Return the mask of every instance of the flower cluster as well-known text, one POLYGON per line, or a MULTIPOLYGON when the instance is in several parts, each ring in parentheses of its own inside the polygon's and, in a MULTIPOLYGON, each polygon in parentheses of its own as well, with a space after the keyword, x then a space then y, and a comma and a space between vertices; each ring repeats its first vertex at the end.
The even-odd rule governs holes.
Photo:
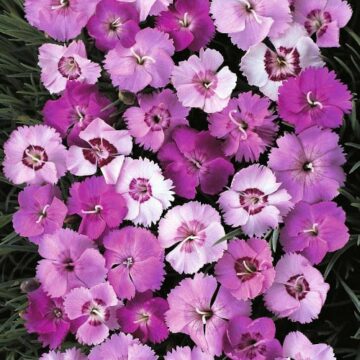
POLYGON ((345 180, 345 156, 336 131, 352 107, 352 94, 326 66, 320 48, 339 46, 339 31, 351 18, 351 9, 345 1, 278 0, 25 0, 26 20, 58 43, 45 43, 38 49, 42 84, 53 95, 43 107, 43 124, 18 127, 4 145, 4 175, 13 183, 24 187, 18 196, 19 209, 12 218, 15 231, 37 245, 40 258, 36 270, 39 287, 28 294, 28 306, 23 316, 27 332, 36 334, 44 347, 51 347, 40 359, 85 360, 155 360, 161 355, 167 360, 211 360, 223 354, 232 360, 335 359, 332 348, 324 344, 314 344, 300 331, 291 332, 280 343, 272 315, 302 324, 318 319, 330 288, 316 267, 328 253, 342 248, 349 238, 344 211, 333 201, 345 180), (227 35, 239 52, 238 68, 234 68, 212 40, 217 31, 227 35), (158 354, 153 346, 178 333, 182 333, 187 343, 158 354), (275 257, 268 241, 270 235, 279 232, 283 253, 275 257), (252 301, 262 298, 268 316, 259 316, 252 301), (115 88, 120 100, 112 102, 103 89, 115 88), (242 91, 239 82, 241 74, 254 91, 242 91), (60 348, 69 337, 80 345, 71 349, 60 348), (96 57, 88 51, 87 36, 97 48, 96 57), (126 100, 119 111, 116 105, 127 95, 133 97, 130 105, 126 100), (102 64, 94 60, 102 54, 102 64))

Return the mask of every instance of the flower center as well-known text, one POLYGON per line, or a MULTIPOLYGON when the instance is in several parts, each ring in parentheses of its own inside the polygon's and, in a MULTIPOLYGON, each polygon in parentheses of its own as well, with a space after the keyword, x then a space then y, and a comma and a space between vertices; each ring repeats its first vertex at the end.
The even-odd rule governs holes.
POLYGON ((213 71, 208 70, 204 72, 200 72, 194 75, 192 81, 195 86, 196 90, 203 96, 207 98, 212 97, 215 93, 214 89, 215 90, 217 86, 217 82, 218 82, 216 75, 213 71))
POLYGON ((39 212, 39 216, 37 220, 36 219, 36 223, 41 223, 41 222, 45 217, 46 219, 47 213, 47 209, 48 209, 50 205, 48 204, 46 205, 45 205, 43 209, 39 212))
POLYGON ((162 103, 157 106, 153 106, 145 115, 144 121, 148 126, 150 128, 154 131, 158 131, 167 129, 170 125, 171 115, 167 108, 165 104, 162 103))
POLYGON ((327 31, 328 25, 332 20, 331 14, 328 12, 323 12, 323 11, 319 9, 315 9, 310 12, 307 16, 307 20, 305 21, 304 25, 309 35, 311 35, 317 32, 317 36, 321 36, 327 31))
POLYGON ((312 162, 305 162, 303 166, 303 169, 304 171, 309 173, 310 172, 314 172, 314 166, 312 162))
POLYGON ((260 190, 255 188, 250 188, 240 192, 239 199, 240 204, 243 209, 247 211, 250 215, 253 215, 259 213, 264 208, 268 201, 268 197, 260 190))
POLYGON ((73 123, 78 124, 81 128, 83 125, 84 121, 86 117, 86 108, 78 105, 77 105, 72 109, 74 110, 71 117, 73 121, 73 123))
POLYGON ((74 271, 74 267, 75 268, 73 260, 70 258, 68 258, 63 262, 65 270, 69 272, 70 272, 74 271))
POLYGON ((142 312, 141 312, 137 314, 137 319, 133 322, 136 323, 146 323, 148 322, 150 318, 150 314, 149 314, 144 311, 142 312))
POLYGON ((266 345, 263 341, 263 336, 258 332, 254 332, 256 333, 246 333, 241 335, 240 340, 238 344, 237 349, 241 354, 245 355, 247 359, 255 359, 260 355, 261 357, 266 355, 266 345))
POLYGON ((134 263, 134 261, 133 257, 128 257, 124 260, 123 260, 122 264, 125 265, 126 268, 131 268, 134 263))
POLYGON ((244 258, 239 258, 235 263, 235 271, 237 276, 240 280, 244 282, 249 280, 253 278, 256 275, 258 266, 258 261, 249 257, 242 257, 244 258))
POLYGON ((323 106, 321 102, 315 100, 311 98, 312 93, 313 92, 309 91, 306 96, 306 99, 311 108, 320 107, 318 108, 323 109, 323 106))
POLYGON ((130 48, 131 53, 132 53, 136 60, 139 65, 144 65, 147 60, 153 63, 157 62, 155 60, 155 59, 150 56, 145 56, 147 55, 141 56, 137 53, 135 51, 132 46, 132 48, 130 48))
POLYGON ((206 171, 206 168, 205 163, 207 159, 205 155, 201 153, 196 150, 192 151, 194 152, 189 153, 185 153, 184 156, 187 159, 188 163, 188 171, 192 173, 197 173, 201 171, 206 171))
POLYGON ((179 20, 179 22, 181 26, 186 28, 189 27, 190 23, 188 15, 188 12, 185 12, 183 18, 179 20))
POLYGON ((29 145, 25 150, 23 154, 22 163, 28 167, 36 171, 37 170, 41 169, 48 160, 48 157, 43 147, 35 145, 29 145))
POLYGON ((240 140, 246 140, 248 137, 246 130, 247 130, 249 126, 248 125, 245 121, 235 119, 234 114, 238 113, 238 110, 231 110, 228 115, 232 123, 234 123, 241 134, 240 138, 242 139, 240 140))
POLYGON ((55 318, 57 319, 61 319, 63 315, 63 313, 61 309, 57 307, 55 307, 52 312, 55 318))
POLYGON ((68 79, 69 80, 74 80, 78 79, 81 75, 81 69, 80 67, 73 56, 66 57, 62 56, 58 63, 58 70, 63 77, 68 79))
POLYGON ((195 310, 198 315, 200 315, 200 317, 202 321, 203 325, 206 325, 206 322, 210 319, 211 319, 214 314, 212 310, 213 309, 202 309, 196 308, 195 310))
POLYGON ((82 310, 83 314, 88 316, 89 318, 89 324, 93 326, 98 326, 105 322, 109 319, 109 315, 110 315, 108 310, 105 306, 105 303, 100 299, 96 299, 87 302, 83 305, 82 310))
POLYGON ((177 234, 176 239, 179 242, 180 250, 191 254, 194 250, 195 246, 203 246, 205 239, 205 235, 202 231, 206 228, 205 225, 197 220, 191 220, 187 222, 183 222, 177 230, 177 234))
POLYGON ((109 23, 109 30, 112 32, 117 32, 120 27, 122 26, 122 22, 120 18, 121 17, 119 17, 115 19, 109 23))
POLYGON ((310 229, 307 229, 303 230, 303 233, 311 234, 309 235, 316 237, 314 236, 318 236, 319 232, 318 225, 318 223, 314 223, 310 229))
POLYGON ((287 282, 285 285, 286 290, 288 294, 295 298, 297 300, 301 300, 305 298, 307 294, 310 290, 309 284, 305 278, 304 276, 299 274, 299 275, 292 276, 287 282))
POLYGON ((102 213, 100 212, 104 209, 103 208, 100 204, 96 205, 95 205, 93 210, 81 210, 83 214, 97 214, 102 213))
POLYGON ((51 6, 51 10, 59 10, 68 8, 70 5, 70 0, 56 0, 52 2, 55 3, 51 6))
POLYGON ((130 182, 129 189, 129 193, 130 195, 133 199, 142 203, 150 199, 152 195, 152 188, 150 183, 148 179, 142 178, 135 178, 130 182))
POLYGON ((110 163, 118 153, 116 147, 110 143, 110 142, 103 138, 95 138, 88 141, 92 149, 83 149, 83 154, 86 159, 93 164, 97 164, 100 168, 110 163))

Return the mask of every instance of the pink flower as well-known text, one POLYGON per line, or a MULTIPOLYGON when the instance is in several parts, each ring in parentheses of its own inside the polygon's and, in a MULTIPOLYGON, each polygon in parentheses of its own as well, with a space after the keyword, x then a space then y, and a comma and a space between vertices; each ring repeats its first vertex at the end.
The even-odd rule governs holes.
POLYGON ((205 264, 217 261, 222 255, 227 246, 226 240, 216 245, 214 244, 226 234, 221 223, 221 218, 218 212, 214 208, 209 205, 193 201, 180 206, 173 207, 161 220, 159 224, 159 240, 160 244, 164 249, 169 248, 166 259, 177 272, 190 274, 195 273, 205 264))
POLYGON ((345 157, 341 146, 338 145, 339 136, 327 129, 323 130, 315 126, 305 130, 298 135, 287 133, 276 141, 279 148, 273 148, 269 156, 269 160, 268 165, 275 173, 278 179, 292 196, 292 201, 295 203, 302 200, 311 203, 322 201, 332 200, 338 193, 338 189, 344 184, 345 176, 343 169, 341 167, 345 162, 345 157))
POLYGON ((29 240, 38 244, 44 235, 53 233, 62 226, 67 213, 67 206, 60 200, 61 194, 58 188, 48 184, 43 186, 35 185, 28 186, 22 191, 18 195, 19 210, 15 212, 12 218, 14 230, 21 236, 30 238, 29 240))
POLYGON ((115 48, 118 43, 125 47, 129 47, 135 44, 135 35, 140 29, 138 24, 139 20, 139 16, 135 7, 131 5, 120 2, 116 0, 101 0, 98 5, 95 13, 89 21, 87 25, 87 29, 90 35, 95 39, 97 48, 104 51, 107 51, 115 48))
POLYGON ((186 334, 205 352, 209 354, 219 356, 222 352, 222 340, 226 330, 229 319, 237 315, 249 316, 251 310, 249 303, 236 300, 227 290, 221 286, 214 299, 214 294, 217 289, 217 283, 215 277, 197 273, 193 279, 189 278, 182 280, 178 286, 172 290, 168 296, 168 301, 170 308, 165 315, 167 324, 171 332, 176 333, 181 332, 186 334))
POLYGON ((172 188, 172 181, 164 178, 160 168, 156 163, 146 158, 134 159, 126 158, 116 188, 117 192, 121 194, 125 199, 128 211, 125 219, 131 221, 136 225, 140 224, 147 227, 159 220, 163 211, 169 207, 174 199, 172 188))
POLYGON ((262 317, 255 320, 245 316, 236 316, 230 320, 224 338, 224 351, 228 358, 234 360, 274 360, 276 356, 280 356, 282 353, 282 349, 280 343, 275 337, 276 328, 274 322, 270 318, 262 317))
POLYGON ((48 353, 42 355, 39 360, 87 360, 87 358, 79 349, 73 348, 71 348, 66 350, 66 351, 62 353, 58 351, 51 351, 48 353))
POLYGON ((81 324, 77 330, 76 335, 77 340, 82 344, 91 345, 97 345, 107 338, 109 334, 109 330, 113 330, 119 328, 115 314, 118 303, 116 295, 112 287, 107 282, 95 286, 89 289, 83 287, 79 287, 72 290, 67 294, 64 301, 64 305, 66 313, 71 320, 76 320, 81 321, 81 324))
POLYGON ((193 51, 198 51, 207 45, 215 34, 215 27, 211 18, 209 15, 210 5, 209 0, 199 0, 195 1, 189 0, 177 0, 174 5, 170 7, 168 11, 162 12, 156 21, 156 24, 158 29, 168 33, 174 41, 176 51, 180 51, 188 48, 193 51))
POLYGON ((130 227, 126 227, 119 230, 112 231, 104 238, 105 254, 106 264, 109 270, 108 277, 109 281, 119 298, 124 299, 130 299, 134 297, 136 291, 140 292, 144 292, 148 290, 159 290, 164 277, 164 252, 161 248, 156 237, 148 230, 142 228, 130 227))
POLYGON ((67 153, 65 148, 62 144, 60 135, 53 129, 44 125, 37 125, 29 127, 27 126, 19 127, 13 131, 4 145, 5 158, 3 163, 4 169, 4 175, 15 184, 21 184, 25 183, 32 184, 37 184, 48 183, 55 184, 66 172, 65 158, 67 153))
POLYGON ((176 194, 189 199, 194 199, 196 195, 196 191, 199 186, 203 193, 211 195, 216 195, 227 185, 229 177, 234 173, 234 168, 230 161, 226 159, 222 152, 220 142, 211 136, 208 131, 203 131, 199 132, 191 128, 185 127, 179 127, 172 132, 171 140, 162 146, 159 152, 158 157, 164 170, 164 174, 174 182, 176 194))
POLYGON ((142 21, 146 20, 147 16, 152 15, 157 16, 155 15, 159 15, 162 11, 166 11, 167 10, 169 5, 173 3, 173 0, 118 0, 118 1, 130 3, 135 3, 137 9, 140 15, 140 21, 142 21))
POLYGON ((244 233, 249 236, 261 236, 268 230, 272 228, 276 228, 283 218, 289 211, 292 206, 291 197, 285 189, 281 188, 281 183, 276 182, 277 180, 273 172, 269 168, 255 164, 241 170, 235 174, 229 189, 220 194, 219 203, 224 215, 224 219, 227 224, 236 227, 241 226, 244 233))
POLYGON ((270 101, 250 92, 240 94, 237 99, 231 99, 227 107, 220 112, 209 115, 209 130, 211 135, 224 140, 223 149, 226 156, 234 156, 237 161, 248 161, 253 162, 259 160, 259 156, 271 145, 278 129, 278 127, 274 121, 276 117, 270 109, 269 111, 270 101))
POLYGON ((340 29, 346 26, 352 15, 352 10, 348 2, 340 0, 294 0, 294 20, 305 27, 309 35, 316 34, 317 44, 321 47, 339 47, 339 35, 340 29))
POLYGON ((280 318, 286 317, 293 321, 297 321, 301 323, 308 323, 317 318, 325 302, 329 286, 324 280, 322 275, 318 270, 311 266, 310 262, 304 257, 298 254, 290 253, 283 256, 278 262, 275 268, 276 272, 275 280, 271 288, 266 292, 264 297, 266 307, 280 318))
POLYGON ((70 196, 68 203, 69 214, 78 214, 82 219, 79 229, 79 232, 86 235, 92 239, 97 239, 103 234, 105 230, 118 227, 125 217, 127 210, 126 204, 123 197, 115 191, 115 187, 106 183, 103 177, 90 177, 81 182, 73 183, 70 189, 70 196))
POLYGON ((74 80, 91 84, 95 84, 100 76, 101 68, 99 65, 88 60, 84 43, 81 41, 73 41, 68 46, 64 45, 64 46, 53 44, 43 44, 39 49, 39 65, 41 69, 41 81, 50 93, 59 93, 65 90, 68 81, 74 81, 74 80))
POLYGON ((169 88, 162 91, 149 94, 140 94, 138 97, 139 107, 131 107, 127 109, 123 115, 130 133, 134 137, 137 144, 141 145, 147 150, 157 152, 163 144, 169 137, 175 127, 181 125, 188 125, 187 117, 189 113, 188 109, 183 107, 178 101, 176 96, 169 88))
POLYGON ((31 25, 45 32, 58 41, 66 41, 74 38, 80 34, 82 29, 86 24, 95 11, 96 5, 101 0, 88 0, 85 2, 81 0, 26 0, 24 5, 25 9, 25 16, 31 25))
POLYGON ((278 104, 280 116, 286 121, 294 125, 296 132, 300 132, 305 129, 314 125, 318 125, 325 128, 335 128, 342 125, 344 114, 348 114, 352 110, 351 94, 345 85, 336 79, 336 74, 326 68, 309 68, 304 71, 298 76, 287 81, 280 87, 278 104))
POLYGON ((214 360, 213 356, 203 352, 202 351, 199 347, 194 347, 192 350, 189 346, 183 347, 179 347, 179 346, 174 349, 166 354, 164 360, 214 360))
POLYGON ((105 68, 110 74, 111 79, 114 86, 118 86, 120 90, 127 90, 135 93, 140 91, 149 85, 155 88, 165 87, 169 80, 174 64, 171 57, 174 53, 174 48, 172 40, 170 40, 168 34, 163 33, 156 29, 146 28, 137 33, 135 37, 135 45, 129 48, 123 47, 120 43, 114 49, 110 50, 105 59, 105 68))
POLYGON ((231 94, 236 85, 236 75, 229 70, 228 66, 223 67, 219 72, 218 70, 223 63, 224 59, 220 52, 209 48, 205 50, 200 49, 199 57, 195 55, 190 56, 187 61, 180 61, 179 65, 174 68, 171 80, 177 92, 178 97, 181 103, 187 107, 194 107, 203 109, 206 113, 212 113, 220 111, 226 107, 230 99, 231 94))
POLYGON ((313 264, 321 263, 327 252, 333 252, 343 247, 349 239, 349 234, 348 229, 345 224, 345 212, 333 202, 321 202, 312 205, 304 202, 299 202, 286 218, 284 227, 280 235, 280 241, 286 252, 299 252, 309 260, 313 264))
POLYGON ((220 284, 229 290, 234 297, 241 300, 253 299, 259 295, 263 294, 273 283, 275 276, 275 271, 272 264, 272 256, 270 248, 268 244, 265 240, 252 238, 247 241, 243 240, 234 240, 230 241, 228 248, 224 255, 215 266, 215 271, 216 277, 220 284))
POLYGON ((159 297, 153 297, 151 290, 143 293, 137 293, 133 299, 127 302, 125 306, 117 310, 117 318, 123 332, 128 333, 132 333, 135 337, 139 338, 141 342, 145 343, 150 341, 152 343, 159 343, 165 340, 168 336, 169 332, 164 319, 164 314, 169 308, 167 301, 159 297))
POLYGON ((96 249, 94 244, 87 236, 81 235, 70 229, 61 229, 53 234, 44 236, 43 240, 39 246, 39 253, 44 259, 40 260, 37 267, 37 277, 42 284, 44 290, 52 297, 58 297, 66 295, 71 289, 82 286, 89 287, 96 285, 104 281, 107 274, 107 270, 105 266, 105 260, 98 250, 96 249))
POLYGON ((250 48, 241 60, 240 69, 247 79, 249 85, 257 86, 263 94, 276 101, 278 97, 278 90, 284 81, 299 74, 303 70, 309 67, 322 67, 324 64, 318 47, 308 35, 303 27, 295 22, 281 37, 271 40, 274 47, 275 51, 266 46, 263 42, 250 48))
POLYGON ((229 34, 231 41, 243 50, 248 50, 250 47, 258 44, 268 36, 276 38, 283 34, 288 28, 292 20, 288 0, 213 0, 211 7, 211 12, 215 19, 215 24, 219 32, 229 34))
POLYGON ((97 118, 90 123, 85 129, 79 133, 79 137, 87 145, 81 146, 74 145, 69 148, 67 159, 67 168, 73 174, 79 176, 94 175, 99 167, 107 184, 116 184, 126 155, 130 154, 132 150, 132 140, 127 130, 116 130, 101 119, 97 118))
POLYGON ((97 346, 93 347, 89 355, 89 360, 116 360, 120 359, 135 360, 157 360, 158 358, 150 347, 142 344, 138 340, 133 338, 130 334, 126 335, 123 333, 113 335, 102 344, 97 346))
POLYGON ((83 143, 79 136, 80 131, 84 130, 94 119, 99 117, 107 122, 111 121, 110 116, 114 113, 114 108, 108 106, 111 104, 110 100, 101 94, 98 90, 96 86, 70 80, 67 84, 65 89, 60 98, 53 100, 48 100, 43 109, 44 123, 54 128, 60 133, 63 138, 67 138, 68 145, 78 144, 79 145, 83 143))

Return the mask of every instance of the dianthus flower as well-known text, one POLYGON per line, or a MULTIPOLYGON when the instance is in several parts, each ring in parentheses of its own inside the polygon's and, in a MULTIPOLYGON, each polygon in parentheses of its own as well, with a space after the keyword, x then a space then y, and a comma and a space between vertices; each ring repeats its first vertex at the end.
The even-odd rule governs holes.
POLYGON ((165 356, 164 360, 214 360, 214 357, 211 355, 203 352, 200 348, 195 346, 192 350, 189 346, 183 347, 179 347, 179 346, 174 349, 168 352, 165 356))

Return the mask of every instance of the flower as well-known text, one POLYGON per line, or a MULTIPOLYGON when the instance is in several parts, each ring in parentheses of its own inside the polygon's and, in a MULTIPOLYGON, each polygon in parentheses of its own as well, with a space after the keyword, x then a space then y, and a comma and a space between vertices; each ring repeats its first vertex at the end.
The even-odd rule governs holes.
POLYGON ((44 259, 40 260, 37 267, 37 277, 40 281, 45 291, 52 297, 58 297, 66 295, 71 289, 82 286, 90 287, 98 284, 104 281, 107 274, 107 270, 105 266, 105 260, 98 250, 96 249, 94 244, 87 236, 81 235, 70 229, 60 229, 52 235, 45 235, 43 240, 39 246, 39 253, 44 259))
POLYGON ((170 6, 169 10, 162 12, 156 20, 156 25, 159 30, 169 33, 170 36, 173 40, 176 51, 180 51, 188 48, 193 51, 199 51, 201 48, 206 46, 215 34, 215 27, 209 13, 210 5, 209 0, 199 0, 195 2, 191 0, 177 0, 173 6, 170 6))
POLYGON ((60 133, 63 138, 67 138, 68 145, 78 144, 82 144, 82 141, 79 137, 79 133, 87 127, 94 119, 99 117, 109 123, 114 110, 109 99, 104 96, 100 93, 95 85, 91 85, 75 81, 69 81, 65 89, 60 98, 53 100, 47 100, 42 111, 44 118, 44 123, 54 128, 60 133))
POLYGON ((152 15, 157 16, 155 15, 159 15, 162 11, 166 11, 167 10, 169 5, 173 3, 173 0, 118 0, 118 1, 130 3, 135 3, 137 9, 140 15, 140 21, 142 21, 146 20, 147 16, 152 15))
POLYGON ((76 338, 81 344, 92 345, 97 345, 107 338, 109 334, 109 330, 113 330, 119 328, 115 314, 118 303, 115 292, 108 282, 99 284, 88 289, 84 287, 79 287, 72 290, 67 294, 64 300, 64 305, 66 313, 71 320, 82 321, 76 332, 76 338))
POLYGON ((222 286, 226 288, 237 299, 242 300, 253 299, 259 295, 263 294, 273 283, 275 276, 275 271, 272 264, 272 256, 270 248, 268 244, 265 240, 252 238, 247 241, 243 240, 231 240, 228 246, 228 249, 215 266, 215 270, 216 278, 222 286))
POLYGON ((116 130, 101 119, 97 118, 90 123, 85 129, 79 133, 79 138, 85 142, 86 146, 80 146, 74 145, 69 148, 67 159, 67 168, 73 175, 82 176, 92 175, 96 173, 98 167, 99 167, 107 184, 116 184, 126 155, 130 154, 132 150, 132 139, 127 130, 116 130))
POLYGON ((172 73, 171 80, 177 92, 177 96, 182 104, 187 107, 201 108, 208 113, 212 113, 220 111, 226 107, 230 99, 231 94, 235 87, 237 78, 235 74, 229 70, 228 66, 223 67, 219 72, 218 69, 223 64, 224 59, 220 52, 209 48, 200 50, 199 56, 193 55, 189 57, 187 61, 180 61, 178 66, 175 67, 172 73))
POLYGON ((234 175, 230 188, 222 193, 220 195, 218 202, 224 214, 225 223, 234 227, 241 226, 244 233, 249 236, 262 236, 269 228, 276 228, 283 218, 288 212, 292 206, 291 197, 288 193, 277 180, 273 172, 267 167, 255 164, 241 170, 234 175))
POLYGON ((290 13, 289 0, 213 0, 211 7, 211 12, 215 19, 215 24, 219 32, 229 34, 231 41, 242 50, 248 50, 250 47, 258 44, 268 36, 276 38, 283 34, 289 28, 292 18, 290 13))
POLYGON ((106 229, 111 229, 120 225, 126 215, 127 209, 126 204, 123 197, 115 191, 115 187, 106 183, 103 177, 93 177, 86 178, 83 182, 74 182, 70 189, 70 196, 68 203, 69 214, 78 214, 82 219, 79 229, 79 232, 86 235, 92 239, 96 239, 100 237, 106 229))
POLYGON ((198 347, 194 347, 192 350, 189 346, 183 347, 179 347, 179 346, 174 349, 166 354, 164 360, 214 360, 214 357, 206 353, 202 352, 202 350, 198 347))
POLYGON ((44 347, 48 346, 52 349, 59 347, 70 330, 71 323, 64 310, 63 301, 61 298, 50 298, 41 287, 36 290, 29 293, 28 296, 28 306, 23 316, 25 320, 25 327, 29 333, 36 333, 40 341, 44 347))
POLYGON ((141 228, 132 227, 128 226, 119 230, 114 230, 104 237, 105 254, 106 264, 109 270, 108 275, 108 279, 120 299, 130 299, 134 297, 136 291, 140 292, 144 292, 148 290, 159 290, 164 277, 164 252, 161 248, 156 237, 148 230, 141 228))
POLYGON ((123 333, 113 335, 103 343, 100 345, 93 347, 89 355, 89 360, 117 360, 123 358, 129 360, 157 360, 158 358, 150 347, 146 345, 141 344, 138 340, 133 338, 130 334, 126 335, 123 333))
POLYGON ((139 20, 139 16, 135 7, 129 4, 123 3, 116 0, 101 0, 97 6, 95 14, 92 16, 87 25, 87 29, 91 37, 95 38, 96 45, 100 50, 107 51, 115 48, 118 43, 125 47, 131 47, 135 42, 135 35, 140 29, 138 24, 139 20))
POLYGON ((345 85, 336 79, 336 73, 325 68, 310 68, 305 70, 295 78, 291 78, 282 85, 279 90, 279 99, 278 103, 279 113, 282 118, 295 126, 296 132, 300 132, 305 129, 314 125, 318 125, 325 128, 334 128, 339 127, 342 123, 344 114, 348 114, 352 110, 351 94, 345 85))
POLYGON ((231 99, 227 107, 220 112, 209 115, 209 130, 211 135, 220 139, 224 139, 223 150, 226 156, 235 156, 235 159, 240 162, 244 160, 252 162, 259 160, 259 156, 271 145, 278 129, 278 127, 274 121, 276 117, 269 108, 270 102, 267 98, 263 98, 250 92, 240 94, 237 98, 231 99))
POLYGON ((221 218, 218 212, 212 206, 193 201, 180 206, 176 206, 169 210, 167 214, 160 220, 158 232, 160 245, 165 249, 170 249, 165 258, 177 272, 190 274, 195 273, 205 264, 217 261, 222 255, 227 246, 226 240, 216 245, 214 244, 226 234, 221 223, 221 218))
POLYGON ((318 127, 314 126, 303 131, 298 135, 287 133, 276 141, 278 148, 273 148, 269 156, 269 160, 268 165, 275 173, 278 179, 292 196, 292 201, 295 203, 301 200, 311 203, 322 201, 332 200, 338 194, 338 190, 344 183, 345 175, 341 167, 345 162, 345 157, 342 148, 338 143, 339 139, 338 135, 327 129, 323 130, 318 127))
POLYGON ((236 300, 225 288, 221 287, 214 297, 217 286, 216 279, 212 276, 197 273, 193 279, 187 278, 181 281, 179 285, 172 290, 168 296, 168 301, 170 309, 165 313, 166 322, 171 332, 176 333, 181 332, 186 334, 205 352, 209 354, 219 356, 222 352, 222 340, 226 330, 229 319, 237 315, 241 315, 248 316, 251 312, 249 303, 236 300))
POLYGON ((25 0, 25 17, 31 25, 45 32, 53 38, 62 42, 67 41, 76 37, 80 34, 82 29, 86 24, 95 11, 96 6, 99 0, 89 0, 85 2, 81 0, 25 0))
POLYGON ((163 144, 168 139, 174 128, 180 125, 188 125, 187 117, 190 111, 181 105, 178 101, 176 96, 169 88, 162 91, 149 94, 138 94, 139 107, 131 107, 126 110, 123 116, 127 124, 130 134, 134 137, 137 144, 141 145, 147 150, 157 152, 163 144))
POLYGON ((224 351, 228 358, 235 360, 250 360, 255 359, 262 360, 269 359, 274 359, 282 354, 282 349, 280 343, 275 337, 275 332, 276 330, 274 322, 269 318, 265 317, 261 317, 254 320, 245 316, 236 316, 229 321, 225 336, 224 337, 224 351))
POLYGON ((39 49, 39 65, 41 69, 41 81, 50 93, 59 93, 65 90, 68 81, 78 81, 90 84, 95 84, 100 76, 101 68, 99 65, 88 60, 84 43, 81 41, 72 41, 69 45, 43 44, 39 49))
POLYGON ((316 41, 319 47, 339 47, 339 35, 340 29, 346 26, 352 15, 352 10, 350 6, 346 1, 336 0, 331 1, 321 0, 294 0, 294 20, 304 26, 310 36, 316 33, 316 41))
POLYGON ((158 154, 158 158, 164 170, 165 176, 170 178, 174 182, 176 194, 189 199, 194 199, 196 195, 196 190, 198 186, 204 194, 214 195, 217 194, 227 185, 229 177, 234 173, 234 168, 230 161, 225 158, 222 152, 220 142, 211 136, 208 131, 203 131, 199 132, 191 128, 185 127, 178 127, 172 134, 171 139, 167 143, 163 145, 158 154))
POLYGON ((329 286, 324 280, 322 275, 318 270, 314 268, 306 258, 298 254, 290 253, 284 255, 278 262, 275 268, 276 274, 274 283, 264 296, 266 307, 280 318, 286 317, 292 321, 297 321, 303 324, 308 323, 317 318, 325 302, 329 286))
POLYGON ((60 200, 61 194, 58 188, 48 184, 43 186, 35 185, 30 185, 20 192, 18 196, 19 210, 14 213, 12 219, 14 230, 21 236, 30 238, 29 240, 37 244, 41 241, 43 234, 52 234, 58 229, 62 227, 65 218, 67 213, 67 206, 60 200))
POLYGON ((168 336, 169 332, 164 319, 164 314, 169 308, 167 301, 159 297, 153 297, 151 290, 141 293, 137 293, 135 297, 131 300, 123 307, 117 310, 117 318, 123 332, 128 333, 132 333, 135 337, 139 338, 141 342, 145 343, 149 341, 152 343, 159 343, 165 340, 168 336))
POLYGON ((21 184, 25 183, 32 184, 36 184, 49 183, 54 184, 65 174, 66 170, 65 160, 67 151, 62 144, 60 135, 53 129, 44 125, 36 125, 34 126, 25 126, 19 127, 11 133, 9 139, 5 142, 4 147, 5 158, 3 164, 4 175, 15 184, 21 184))
POLYGON ((87 358, 79 349, 73 348, 71 348, 66 350, 66 351, 62 353, 58 351, 51 351, 48 353, 42 355, 39 360, 87 360, 87 358))
POLYGON ((155 88, 165 87, 169 80, 174 64, 171 57, 174 53, 174 48, 173 43, 168 34, 163 33, 156 29, 147 28, 138 32, 135 36, 135 43, 131 48, 123 47, 120 43, 113 49, 109 51, 105 59, 105 68, 110 74, 113 85, 119 87, 120 90, 127 90, 135 93, 143 90, 146 86, 150 85, 155 88))
POLYGON ((337 360, 331 347, 325 344, 312 344, 308 338, 302 333, 298 331, 290 332, 285 338, 283 346, 283 357, 276 358, 276 360, 285 360, 290 358, 299 359, 310 359, 333 360, 337 360))
POLYGON ((333 202, 321 202, 312 205, 304 202, 299 202, 286 218, 285 225, 280 234, 280 241, 286 252, 299 252, 309 260, 313 265, 321 262, 328 251, 333 252, 343 247, 349 239, 349 234, 348 229, 345 224, 345 212, 333 202))
POLYGON ((305 29, 295 22, 280 38, 270 39, 276 51, 269 48, 263 43, 251 47, 242 58, 240 65, 240 69, 250 85, 259 87, 260 91, 271 99, 276 101, 278 98, 278 90, 284 81, 299 74, 304 69, 310 67, 323 67, 324 63, 321 57, 319 48, 307 34, 305 29))
POLYGON ((146 158, 134 159, 126 158, 116 187, 117 192, 121 194, 124 198, 128 207, 128 211, 125 219, 130 220, 136 225, 142 225, 147 227, 159 220, 163 211, 168 208, 173 200, 172 181, 163 177, 160 167, 156 163, 146 158))

